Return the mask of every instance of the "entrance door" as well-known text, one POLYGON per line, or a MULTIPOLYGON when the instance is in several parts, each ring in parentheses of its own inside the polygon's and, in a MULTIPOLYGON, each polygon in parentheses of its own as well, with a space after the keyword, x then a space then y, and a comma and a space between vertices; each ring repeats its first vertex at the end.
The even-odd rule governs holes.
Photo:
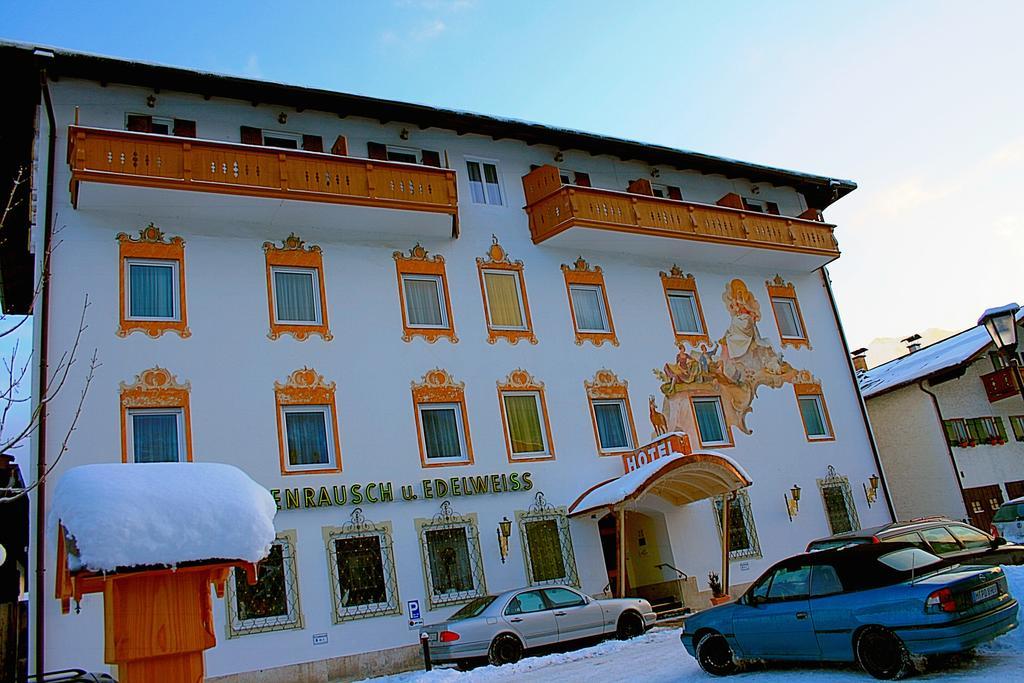
POLYGON ((608 513, 598 521, 598 525, 604 560, 611 594, 615 597, 624 597, 617 594, 618 590, 618 536, 617 521, 615 515, 608 513))
POLYGON ((998 484, 992 485, 968 488, 963 489, 963 496, 971 524, 984 531, 988 531, 991 525, 992 517, 1004 500, 1001 488, 998 484))

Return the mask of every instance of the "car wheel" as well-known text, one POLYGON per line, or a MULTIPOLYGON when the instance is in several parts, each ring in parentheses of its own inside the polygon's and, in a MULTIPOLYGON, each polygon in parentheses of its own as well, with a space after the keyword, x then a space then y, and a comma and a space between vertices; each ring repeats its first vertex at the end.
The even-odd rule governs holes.
POLYGON ((716 676, 725 676, 735 673, 738 668, 733 652, 726 638, 718 633, 708 633, 700 637, 695 648, 695 657, 702 670, 709 674, 716 676))
POLYGON ((628 640, 643 634, 645 629, 643 619, 637 614, 633 612, 628 612, 621 615, 617 623, 616 635, 619 640, 628 640))
POLYGON ((878 679, 889 680, 902 678, 912 671, 913 664, 909 653, 901 639, 891 631, 883 627, 873 626, 865 629, 857 639, 855 648, 857 661, 864 671, 878 679))
POLYGON ((488 661, 491 665, 496 666, 518 662, 522 658, 523 652, 523 647, 521 641, 516 637, 508 633, 502 634, 495 638, 490 647, 488 653, 488 661))

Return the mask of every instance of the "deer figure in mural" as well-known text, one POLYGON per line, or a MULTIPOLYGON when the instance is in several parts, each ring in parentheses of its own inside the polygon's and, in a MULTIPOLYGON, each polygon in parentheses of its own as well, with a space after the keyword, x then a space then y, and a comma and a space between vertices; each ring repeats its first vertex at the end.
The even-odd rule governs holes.
POLYGON ((667 433, 667 420, 665 415, 657 410, 654 395, 649 395, 649 408, 650 420, 654 429, 654 436, 660 436, 667 433))

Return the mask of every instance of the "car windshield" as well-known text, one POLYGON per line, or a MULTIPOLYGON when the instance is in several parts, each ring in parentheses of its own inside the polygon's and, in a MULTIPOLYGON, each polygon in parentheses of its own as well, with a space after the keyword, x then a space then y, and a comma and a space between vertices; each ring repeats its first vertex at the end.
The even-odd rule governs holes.
POLYGON ((453 621, 471 618, 475 617, 481 614, 489 605, 495 601, 497 596, 484 596, 475 599, 465 605, 450 617, 448 621, 453 621))
POLYGON ((825 539, 813 542, 808 547, 808 552, 833 549, 853 545, 867 544, 870 539, 860 538, 832 538, 830 539, 825 539))
POLYGON ((919 548, 904 548, 881 556, 877 559, 885 565, 900 572, 906 572, 918 570, 925 568, 941 561, 940 558, 919 548))
POLYGON ((1006 504, 998 509, 993 518, 993 522, 1006 522, 1015 521, 1022 517, 1021 513, 1024 512, 1024 505, 1020 504, 1006 504))

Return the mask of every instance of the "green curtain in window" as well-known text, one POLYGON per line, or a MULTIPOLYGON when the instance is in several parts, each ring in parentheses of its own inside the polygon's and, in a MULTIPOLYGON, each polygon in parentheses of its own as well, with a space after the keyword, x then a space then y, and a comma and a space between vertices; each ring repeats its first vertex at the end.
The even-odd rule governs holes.
POLYGON ((279 321, 316 323, 317 315, 314 290, 314 278, 311 273, 295 272, 274 272, 276 303, 276 316, 279 321))
POLYGON ((539 411, 537 397, 533 395, 511 395, 503 397, 505 401, 506 415, 508 420, 511 444, 513 453, 535 453, 544 451, 543 433, 539 411))
POLYGON ((497 273, 485 273, 484 277, 490 318, 492 325, 500 327, 523 327, 523 316, 521 311, 515 274, 497 273))
POLYGON ((438 281, 433 279, 418 279, 406 278, 404 282, 406 304, 410 325, 427 325, 438 326, 442 325, 443 320, 441 312, 438 281))
POLYGON ((712 401, 694 401, 693 405, 697 420, 701 441, 708 443, 726 441, 718 411, 717 404, 712 401))
POLYGON ((563 579, 567 576, 557 519, 546 519, 525 523, 526 539, 528 545, 532 579, 533 583, 563 579))
POLYGON ((432 587, 435 595, 472 591, 474 587, 473 575, 466 531, 464 527, 446 528, 426 531, 426 538, 432 587))
POLYGON ((803 418, 806 429, 809 436, 828 436, 829 433, 823 417, 820 405, 817 399, 813 397, 802 397, 798 399, 800 411, 803 418))
POLYGON ((178 427, 178 416, 174 414, 167 414, 140 413, 132 415, 134 462, 139 463, 166 462, 177 462, 179 458, 178 427))
POLYGON ((421 417, 427 458, 456 458, 462 456, 457 423, 455 408, 423 408, 421 412, 421 417))
POLYGON ((285 414, 289 459, 290 465, 329 464, 329 455, 325 417, 325 413, 318 411, 303 412, 289 411, 285 414))
POLYGON ((670 293, 669 298, 669 303, 676 332, 687 334, 701 334, 701 329, 696 315, 694 302, 692 297, 679 293, 670 293))
POLYGON ((630 445, 627 436, 626 428, 620 404, 614 403, 609 404, 594 404, 593 406, 601 448, 605 450, 611 449, 626 448, 630 445))
POLYGON ((149 265, 133 263, 129 265, 129 313, 130 317, 149 318, 163 318, 170 319, 174 317, 174 269, 169 265, 149 265))

